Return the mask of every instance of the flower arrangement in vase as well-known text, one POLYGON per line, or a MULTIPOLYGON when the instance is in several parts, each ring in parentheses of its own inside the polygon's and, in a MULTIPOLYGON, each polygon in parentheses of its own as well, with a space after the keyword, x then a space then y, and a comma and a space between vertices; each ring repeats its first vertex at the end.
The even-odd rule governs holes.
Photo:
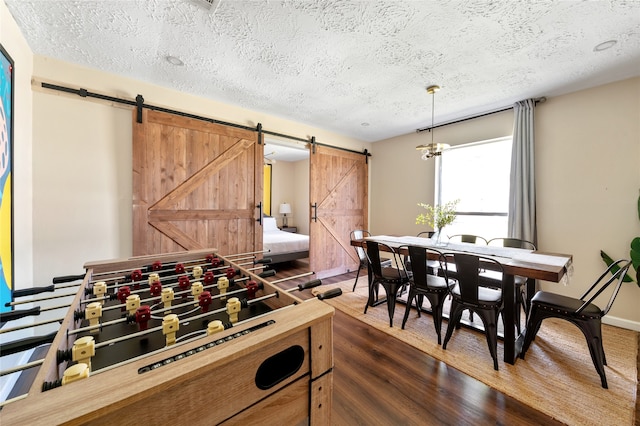
POLYGON ((424 225, 428 224, 434 229, 435 233, 434 238, 435 236, 436 245, 441 245, 441 234, 444 227, 454 222, 456 215, 456 208, 460 200, 458 199, 440 205, 433 206, 425 203, 418 203, 418 206, 425 208, 427 212, 419 214, 416 218, 416 224, 424 225))

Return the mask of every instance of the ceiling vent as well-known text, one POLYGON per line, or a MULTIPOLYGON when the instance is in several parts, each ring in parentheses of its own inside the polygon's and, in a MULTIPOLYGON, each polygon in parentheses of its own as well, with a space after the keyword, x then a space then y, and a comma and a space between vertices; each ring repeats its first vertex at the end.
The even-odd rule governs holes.
POLYGON ((189 0, 190 2, 210 11, 211 13, 215 12, 219 5, 221 1, 222 0, 189 0))

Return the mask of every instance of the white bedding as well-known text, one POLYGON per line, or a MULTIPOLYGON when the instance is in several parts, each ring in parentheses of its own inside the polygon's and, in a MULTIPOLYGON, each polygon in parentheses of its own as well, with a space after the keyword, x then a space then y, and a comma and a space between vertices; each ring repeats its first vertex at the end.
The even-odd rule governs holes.
POLYGON ((305 251, 309 251, 309 237, 305 235, 281 231, 277 226, 275 217, 263 217, 263 247, 265 251, 269 249, 269 253, 265 253, 265 255, 287 253, 305 251))

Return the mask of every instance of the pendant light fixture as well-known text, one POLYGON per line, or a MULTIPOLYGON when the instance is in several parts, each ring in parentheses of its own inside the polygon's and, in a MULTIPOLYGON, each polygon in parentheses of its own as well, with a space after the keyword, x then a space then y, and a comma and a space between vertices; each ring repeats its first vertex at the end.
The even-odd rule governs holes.
POLYGON ((434 143, 434 128, 433 130, 434 122, 435 98, 435 92, 439 91, 440 87, 436 85, 434 85, 427 87, 427 93, 432 94, 432 108, 431 127, 429 130, 431 134, 431 144, 423 144, 416 147, 416 149, 422 151, 422 159, 426 160, 435 156, 441 155, 444 150, 450 148, 449 144, 434 143))

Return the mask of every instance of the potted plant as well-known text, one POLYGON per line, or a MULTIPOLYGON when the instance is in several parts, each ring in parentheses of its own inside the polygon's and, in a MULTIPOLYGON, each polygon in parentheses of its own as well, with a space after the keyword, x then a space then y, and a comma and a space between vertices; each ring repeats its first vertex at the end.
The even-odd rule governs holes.
MULTIPOLYGON (((632 270, 634 272, 636 284, 640 287, 640 237, 636 237, 631 240, 630 246, 630 257, 633 265, 632 270)), ((613 259, 601 249, 600 253, 601 257, 605 263, 609 266, 613 263, 613 259)), ((624 282, 632 282, 634 281, 633 277, 628 274, 626 274, 624 278, 624 282)), ((637 205, 638 215, 639 220, 640 218, 640 197, 638 197, 637 205)), ((613 268, 612 273, 617 272, 617 269, 613 268)))
POLYGON ((443 228, 453 222, 456 217, 456 207, 460 200, 459 199, 451 201, 441 205, 437 205, 433 206, 425 203, 418 203, 418 205, 426 210, 426 212, 419 214, 416 218, 416 224, 424 225, 427 224, 433 228, 435 232, 434 237, 437 246, 441 244, 441 237, 443 228))

